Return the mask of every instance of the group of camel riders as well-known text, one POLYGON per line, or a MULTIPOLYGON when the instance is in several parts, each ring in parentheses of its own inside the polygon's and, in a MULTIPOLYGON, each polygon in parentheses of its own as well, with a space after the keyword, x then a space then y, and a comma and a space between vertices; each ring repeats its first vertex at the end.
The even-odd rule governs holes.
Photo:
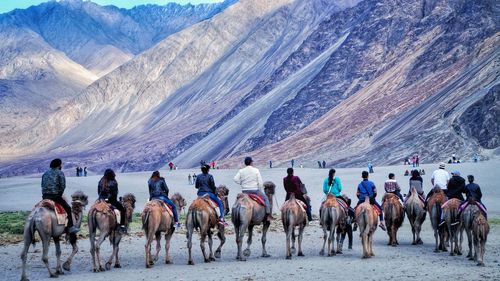
MULTIPOLYGON (((468 176, 469 184, 465 185, 465 181, 458 171, 453 172, 451 177, 445 169, 445 163, 440 163, 439 168, 432 173, 431 182, 434 187, 425 198, 430 198, 436 188, 443 189, 448 199, 457 198, 463 202, 460 208, 460 212, 471 202, 476 202, 486 217, 486 209, 481 200, 482 195, 480 187, 475 183, 472 175, 468 176), (466 194, 465 202, 462 193, 466 194)), ((62 171, 62 159, 53 159, 50 164, 50 169, 43 174, 41 183, 43 199, 49 199, 61 205, 67 214, 71 214, 71 208, 62 196, 65 189, 65 177, 62 171)), ((269 199, 261 190, 263 186, 263 181, 259 170, 252 165, 253 161, 251 157, 246 157, 244 161, 245 167, 239 170, 233 179, 241 187, 243 193, 257 195, 263 199, 268 220, 273 220, 269 199)), ((121 233, 126 233, 125 218, 125 209, 118 200, 118 184, 113 170, 107 169, 98 184, 98 195, 100 200, 105 200, 121 212, 119 229, 121 233)), ((202 174, 197 176, 195 184, 198 196, 208 196, 217 203, 220 210, 219 224, 225 225, 223 203, 216 194, 215 178, 209 173, 210 165, 201 165, 202 174)), ((158 171, 154 171, 148 182, 150 200, 157 199, 166 203, 172 210, 175 226, 180 227, 176 205, 168 198, 169 190, 165 180, 158 171)), ((289 199, 291 194, 294 194, 295 198, 305 203, 308 220, 312 222, 311 205, 310 200, 306 193, 305 187, 299 177, 295 176, 293 168, 287 168, 287 176, 283 178, 283 186, 287 193, 285 201, 289 199)), ((380 204, 376 201, 377 191, 375 184, 368 179, 369 175, 368 171, 362 171, 362 179, 357 188, 358 205, 364 202, 365 198, 369 197, 370 203, 378 208, 381 228, 385 230, 383 212, 380 204)), ((342 185, 339 177, 335 176, 335 169, 329 169, 329 175, 323 180, 323 191, 326 195, 331 194, 345 202, 350 212, 354 212, 350 205, 350 200, 341 195, 342 185)), ((423 187, 423 180, 417 170, 413 170, 409 183, 408 199, 411 194, 411 189, 415 188, 421 200, 425 202, 423 187)), ((390 173, 388 179, 384 184, 385 193, 393 193, 399 197, 404 205, 404 200, 394 174, 390 173)), ((73 225, 72 215, 68 216, 67 231, 74 238, 79 229, 73 225)))

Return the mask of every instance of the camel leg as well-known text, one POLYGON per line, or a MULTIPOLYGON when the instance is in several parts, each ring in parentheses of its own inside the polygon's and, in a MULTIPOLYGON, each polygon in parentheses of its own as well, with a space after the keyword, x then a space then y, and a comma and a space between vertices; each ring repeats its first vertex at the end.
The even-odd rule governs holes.
POLYGON ((60 237, 54 237, 53 239, 54 241, 56 253, 56 264, 57 262, 56 269, 56 273, 57 275, 61 275, 64 274, 62 267, 61 260, 61 250, 60 241, 60 237))
POLYGON ((370 256, 371 257, 375 256, 373 249, 373 233, 368 235, 368 239, 369 243, 368 244, 369 248, 369 252, 370 256))
POLYGON ((241 224, 240 226, 236 228, 236 235, 237 251, 237 255, 236 259, 242 261, 246 261, 246 259, 242 254, 242 244, 246 228, 247 228, 247 225, 241 224))
POLYGON ((44 235, 42 235, 46 237, 40 237, 42 238, 43 251, 42 260, 46 267, 48 271, 51 278, 55 278, 59 276, 51 270, 49 264, 48 254, 50 241, 50 237, 47 237, 44 235))
POLYGON ((106 236, 104 233, 101 233, 95 247, 95 252, 97 260, 98 269, 96 270, 94 270, 94 272, 105 271, 101 264, 100 253, 100 247, 104 240, 105 240, 106 236))
POLYGON ((221 256, 221 251, 222 247, 224 244, 226 240, 224 233, 219 230, 217 234, 218 237, 220 241, 220 243, 215 253, 215 257, 218 258, 222 257, 221 256))
POLYGON ((341 254, 342 254, 343 250, 343 244, 345 237, 345 231, 338 227, 336 233, 337 250, 336 253, 341 254))
POLYGON ((153 263, 157 262, 158 258, 159 258, 159 254, 161 250, 161 232, 156 232, 158 233, 155 233, 156 246, 156 250, 155 255, 153 259, 153 263))
POLYGON ((72 260, 73 258, 76 254, 78 252, 78 248, 77 243, 76 241, 72 241, 71 246, 72 244, 72 252, 68 258, 63 264, 63 269, 67 271, 70 271, 72 260))
POLYGON ((31 242, 31 235, 28 236, 30 237, 26 237, 27 234, 25 234, 24 242, 24 246, 21 254, 22 266, 22 270, 21 281, 29 281, 26 274, 26 269, 27 255, 31 242))
POLYGON ((169 253, 170 245, 171 238, 173 234, 173 231, 168 231, 165 235, 165 250, 166 254, 165 263, 167 264, 171 264, 172 262, 172 261, 171 257, 169 253))
POLYGON ((438 232, 437 227, 434 230, 435 244, 435 248, 434 252, 439 252, 438 232))
MULTIPOLYGON (((298 242, 298 256, 304 256, 301 246, 303 238, 303 234, 305 227, 305 225, 301 225, 300 227, 299 225, 298 242)), ((332 243, 333 245, 333 242, 332 243)))
POLYGON ((262 257, 270 257, 269 253, 268 255, 267 253, 265 245, 266 245, 267 237, 267 233, 271 222, 267 221, 263 223, 262 238, 261 237, 262 247, 262 257))
POLYGON ((289 226, 291 229, 291 253, 292 255, 295 254, 296 251, 295 244, 296 237, 295 232, 295 226, 293 226, 293 224, 290 226, 289 226))
POLYGON ((249 257, 251 253, 250 247, 252 243, 253 233, 253 231, 254 225, 249 225, 248 227, 248 231, 247 246, 245 250, 244 249, 243 254, 245 257, 249 257))
POLYGON ((468 257, 470 261, 471 260, 473 259, 472 247, 473 249, 472 240, 472 236, 471 229, 465 229, 468 241, 468 246, 469 250, 468 252, 467 259, 468 257))
POLYGON ((200 230, 201 234, 200 241, 200 247, 204 258, 204 262, 206 263, 210 262, 210 261, 206 253, 205 243, 206 237, 207 236, 206 231, 202 230, 200 230))
POLYGON ((110 270, 113 262, 114 257, 117 255, 118 247, 118 243, 120 242, 115 241, 116 237, 111 238, 110 236, 110 240, 112 240, 112 245, 113 247, 111 256, 109 257, 107 262, 105 264, 105 268, 106 270, 110 270))
POLYGON ((188 265, 194 265, 194 263, 192 257, 192 241, 193 231, 192 226, 190 227, 188 227, 187 235, 187 239, 188 255, 188 265))
POLYGON ((116 247, 115 258, 115 263, 114 268, 121 268, 121 265, 119 257, 119 245, 118 243, 116 247))
POLYGON ((290 245, 293 227, 292 226, 288 226, 287 230, 285 227, 286 233, 286 259, 291 259, 292 257, 291 249, 290 245))
POLYGON ((145 266, 146 268, 150 268, 152 264, 151 265, 150 256, 151 255, 150 253, 151 245, 152 241, 151 241, 146 232, 146 243, 144 247, 145 249, 145 266))
MULTIPOLYGON (((325 247, 327 239, 327 228, 324 224, 323 226, 323 245, 321 250, 319 254, 323 256, 324 254, 325 247)), ((328 248, 328 254, 329 252, 329 246, 328 248)))
POLYGON ((213 245, 212 232, 209 228, 208 233, 208 238, 209 254, 209 261, 215 261, 215 258, 213 252, 213 245))
POLYGON ((369 256, 367 248, 368 241, 367 237, 368 238, 366 234, 362 234, 361 237, 363 252, 363 258, 368 258, 369 256))
MULTIPOLYGON (((353 234, 352 225, 350 225, 347 227, 348 243, 348 249, 352 249, 353 241, 353 234)), ((342 240, 343 241, 344 241, 345 235, 344 233, 342 240)))
POLYGON ((98 270, 96 262, 96 255, 95 234, 96 233, 91 231, 89 235, 90 245, 90 252, 92 257, 93 267, 93 272, 98 272, 98 270))
MULTIPOLYGON (((332 256, 336 255, 335 246, 334 248, 335 238, 335 228, 332 224, 328 239, 328 256, 332 256)), ((299 238, 300 240, 300 235, 299 238)))
POLYGON ((485 245, 485 241, 483 240, 482 239, 479 243, 479 250, 478 261, 477 265, 480 266, 484 266, 484 261, 485 245))

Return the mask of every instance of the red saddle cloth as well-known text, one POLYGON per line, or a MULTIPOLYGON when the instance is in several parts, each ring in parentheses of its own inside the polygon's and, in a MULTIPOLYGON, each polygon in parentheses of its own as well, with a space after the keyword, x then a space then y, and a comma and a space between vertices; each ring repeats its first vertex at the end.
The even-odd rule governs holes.
POLYGON ((43 199, 43 200, 36 204, 34 208, 41 207, 48 208, 53 210, 55 211, 58 224, 62 225, 66 225, 67 223, 67 214, 63 207, 59 204, 49 199, 43 199))
POLYGON ((342 208, 347 211, 349 207, 348 206, 346 202, 342 199, 338 199, 337 197, 337 201, 342 208))
POLYGON ((381 209, 376 205, 372 205, 373 209, 377 215, 378 217, 381 213, 381 209))
POLYGON ((248 194, 249 197, 260 205, 265 206, 265 201, 261 196, 254 194, 248 194))

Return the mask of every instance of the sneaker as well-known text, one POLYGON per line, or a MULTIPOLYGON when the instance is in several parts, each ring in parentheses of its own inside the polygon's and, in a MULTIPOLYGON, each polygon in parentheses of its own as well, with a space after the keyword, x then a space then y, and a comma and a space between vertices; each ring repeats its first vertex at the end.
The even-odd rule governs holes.
POLYGON ((219 219, 218 223, 221 225, 226 226, 228 226, 228 223, 223 219, 219 219))
POLYGON ((179 229, 182 227, 180 223, 178 222, 177 221, 174 225, 174 228, 179 229))
POLYGON ((353 232, 357 231, 358 226, 357 223, 354 223, 353 230, 353 232))
POLYGON ((271 215, 273 214, 269 214, 267 217, 267 220, 270 221, 275 220, 275 218, 271 215))
POLYGON ((458 221, 451 223, 452 226, 454 226, 460 223, 461 222, 458 221))
POLYGON ((121 225, 119 228, 119 233, 122 234, 127 234, 127 227, 125 225, 121 225))
POLYGON ((441 222, 440 221, 439 226, 443 226, 445 223, 444 219, 443 221, 442 219, 441 222))
POLYGON ((379 226, 382 230, 386 231, 386 227, 385 224, 381 223, 380 222, 379 226))
POLYGON ((77 227, 75 226, 73 226, 68 229, 69 234, 75 234, 81 230, 77 227))

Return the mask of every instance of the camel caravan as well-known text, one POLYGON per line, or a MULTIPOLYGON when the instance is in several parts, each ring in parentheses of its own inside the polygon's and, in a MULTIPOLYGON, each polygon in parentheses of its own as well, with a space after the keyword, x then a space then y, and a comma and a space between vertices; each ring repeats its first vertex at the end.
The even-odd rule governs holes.
MULTIPOLYGON (((373 240, 374 234, 378 227, 387 232, 389 245, 395 247, 399 245, 397 233, 404 221, 405 214, 410 223, 413 236, 412 246, 424 244, 419 234, 428 212, 435 239, 435 252, 447 251, 450 246, 450 255, 462 255, 463 231, 468 237, 468 258, 475 261, 479 266, 484 266, 485 245, 489 230, 486 209, 481 202, 482 194, 472 175, 468 176, 469 184, 465 185, 465 181, 456 170, 451 178, 444 169, 444 163, 440 165, 431 178, 433 189, 424 197, 422 179, 417 171, 412 171, 409 193, 403 198, 400 187, 392 173, 384 184, 385 193, 381 205, 376 201, 377 190, 366 171, 361 174, 362 179, 357 188, 358 205, 351 207, 351 199, 342 193, 342 184, 334 169, 330 169, 323 183, 324 198, 319 206, 319 223, 323 231, 323 242, 319 255, 332 256, 343 253, 343 245, 346 235, 349 240, 348 248, 352 250, 352 235, 358 228, 362 247, 362 258, 374 257, 373 240), (462 193, 468 197, 463 199, 462 193)), ((224 185, 216 186, 208 165, 203 165, 195 183, 198 197, 190 204, 186 215, 185 224, 189 265, 194 265, 192 244, 195 232, 199 233, 201 251, 205 262, 209 263, 221 257, 222 248, 226 241, 225 232, 228 225, 224 217, 230 214, 234 230, 237 249, 236 260, 245 261, 250 257, 254 226, 262 225, 261 239, 262 247, 261 257, 270 257, 266 249, 266 238, 271 222, 275 219, 272 214, 276 185, 269 181, 264 182, 251 157, 244 159, 245 167, 238 171, 233 180, 242 188, 230 210, 228 201, 229 189, 224 185), (214 234, 218 236, 219 243, 217 250, 213 251, 214 234), (247 237, 246 249, 242 249, 245 233, 247 237)), ((35 244, 35 234, 38 233, 43 246, 42 260, 51 277, 57 277, 70 269, 72 260, 78 250, 76 235, 81 227, 84 209, 88 204, 88 196, 80 191, 71 195, 71 208, 64 198, 65 178, 61 170, 62 162, 59 158, 51 162, 50 168, 42 177, 42 201, 36 204, 26 221, 24 231, 24 247, 21 254, 22 264, 21 280, 28 280, 26 272, 27 253, 31 244, 35 244), (73 250, 67 261, 62 265, 60 243, 64 233, 73 250), (48 253, 51 237, 56 247, 57 264, 54 272, 49 265, 48 253)), ((114 268, 120 268, 119 248, 122 237, 127 234, 129 225, 133 218, 136 200, 135 195, 128 193, 118 198, 118 184, 113 170, 107 169, 98 184, 98 198, 88 211, 88 232, 94 273, 110 270, 114 261, 114 268), (107 237, 112 247, 112 255, 102 265, 100 250, 107 237)), ((170 242, 177 228, 181 228, 179 214, 186 206, 186 200, 177 192, 169 199, 169 190, 164 178, 155 170, 148 182, 150 196, 140 216, 145 239, 145 267, 150 268, 158 261, 161 250, 161 236, 165 236, 165 263, 171 265, 170 242), (151 253, 154 239, 156 243, 155 252, 151 253)), ((293 254, 304 256, 302 245, 305 229, 313 219, 311 212, 311 202, 304 183, 294 173, 293 168, 287 168, 287 176, 283 178, 283 186, 287 195, 280 209, 281 221, 285 235, 285 259, 291 259, 293 254), (297 251, 294 245, 297 239, 297 251)))

